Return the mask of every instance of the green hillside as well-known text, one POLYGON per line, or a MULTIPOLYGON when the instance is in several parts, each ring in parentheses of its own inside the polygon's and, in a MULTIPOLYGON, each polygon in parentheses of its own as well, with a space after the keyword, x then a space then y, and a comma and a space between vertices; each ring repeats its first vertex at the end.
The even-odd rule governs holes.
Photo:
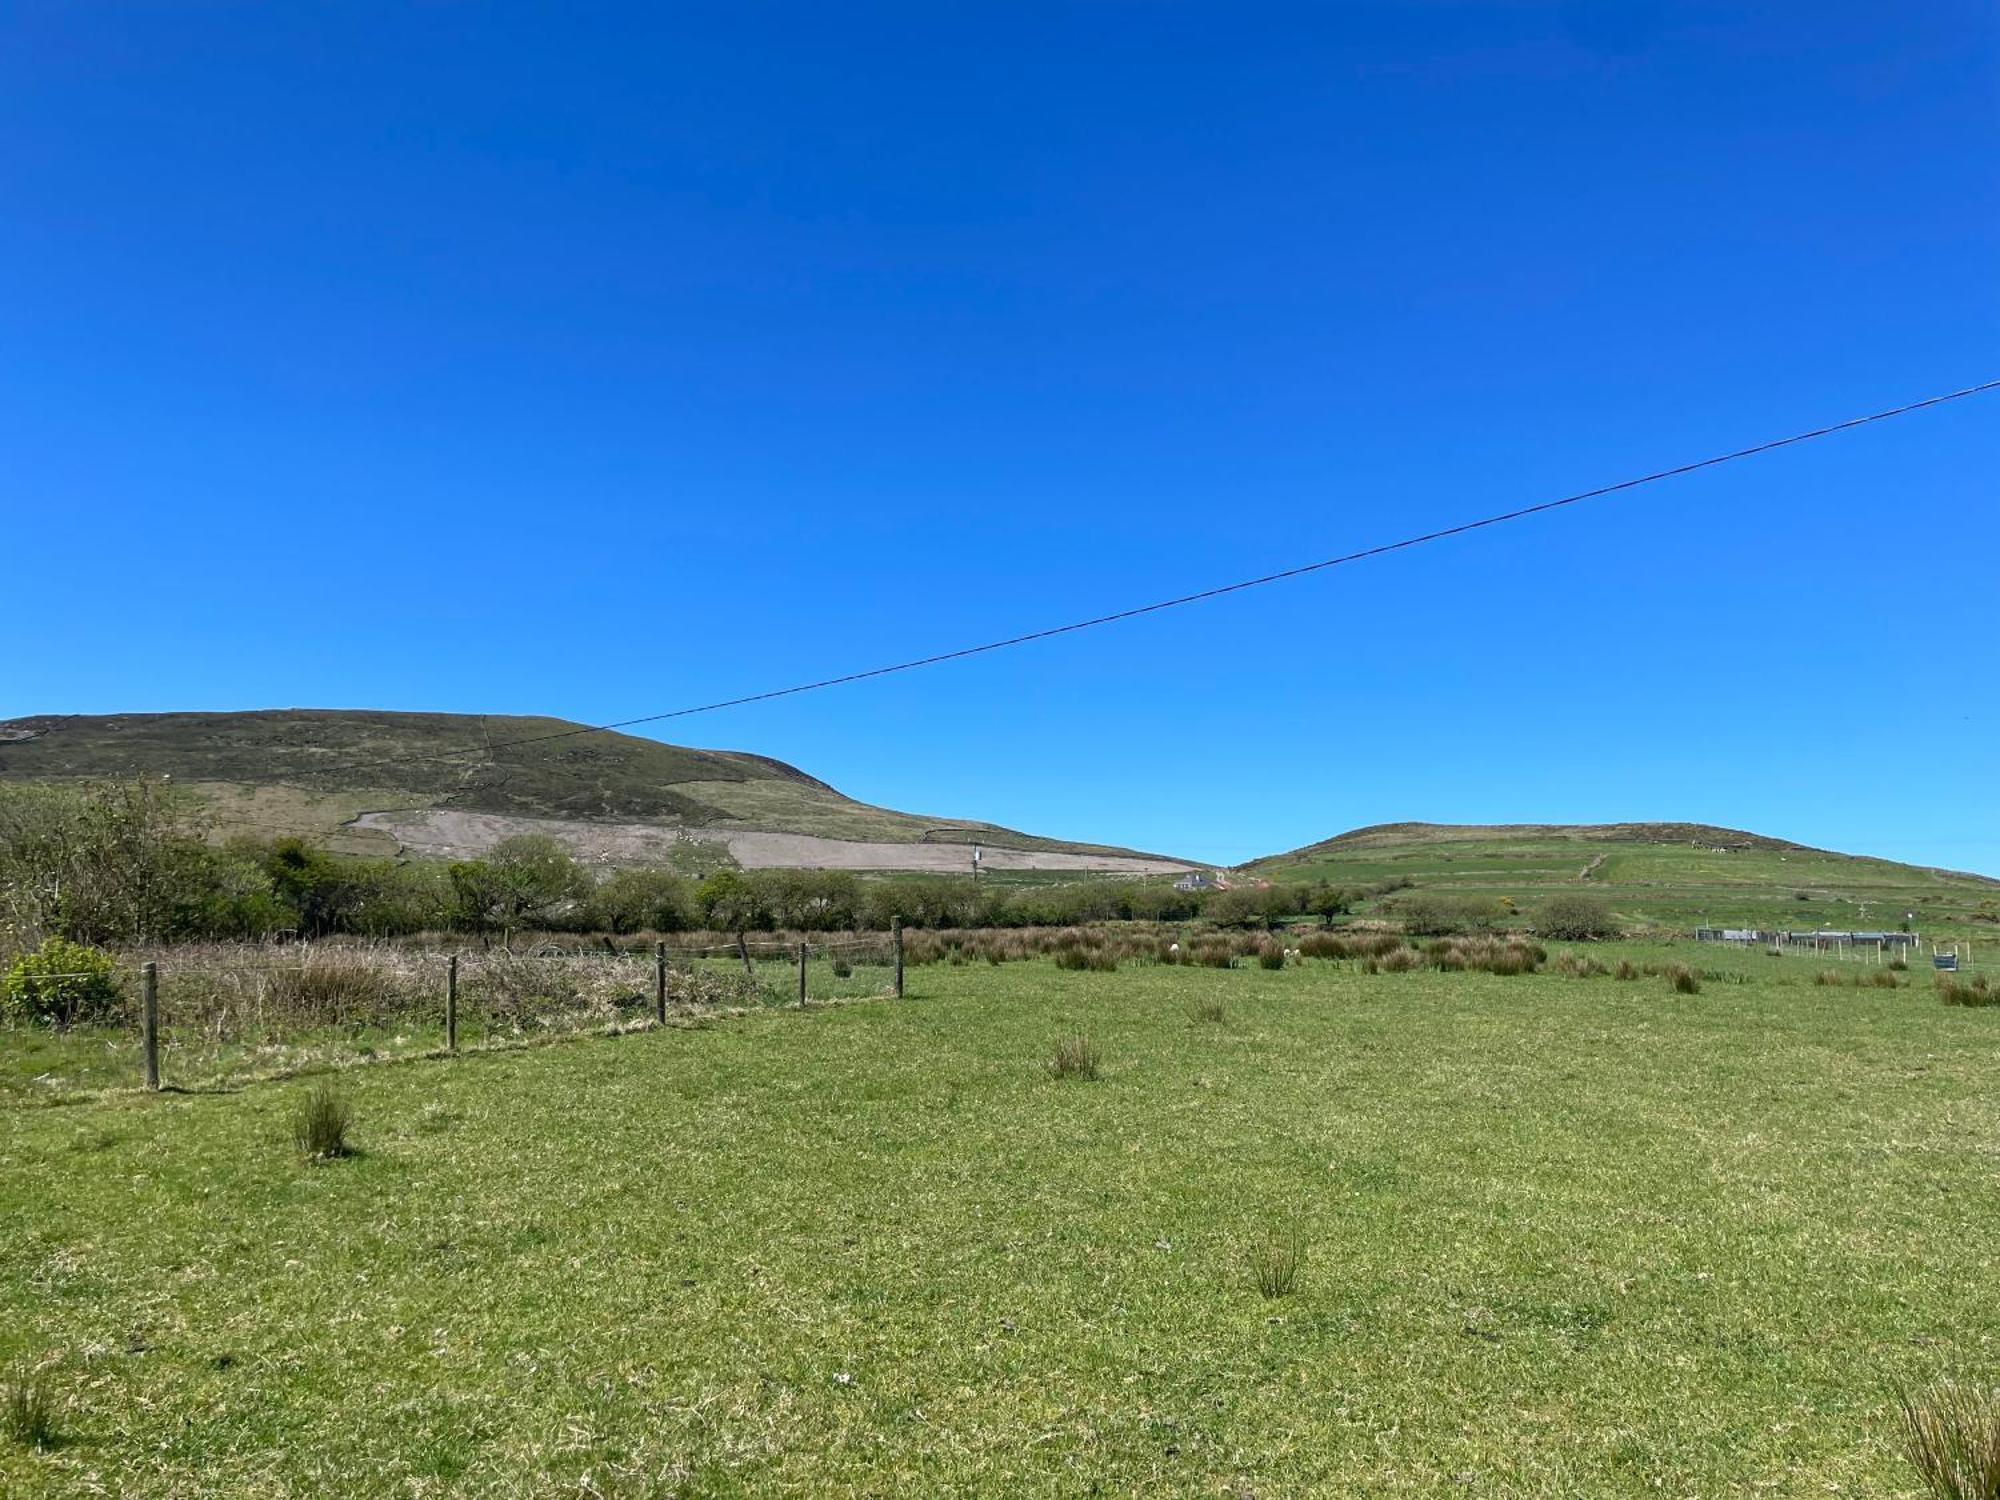
POLYGON ((1787 928, 1896 927, 1907 918, 1919 929, 1957 929, 2000 920, 2000 880, 1821 850, 1776 838, 1700 824, 1650 823, 1595 825, 1443 825, 1400 822, 1361 829, 1246 865, 1242 873, 1261 879, 1363 885, 1405 879, 1424 889, 1508 899, 1523 907, 1555 891, 1595 892, 1628 920, 1684 928, 1703 923, 1787 928))
POLYGON ((223 832, 310 833, 352 851, 382 852, 393 841, 382 831, 348 826, 361 813, 439 810, 592 825, 627 823, 903 844, 977 842, 999 849, 1128 856, 1127 851, 1040 837, 969 820, 915 816, 857 802, 793 766, 759 755, 688 748, 615 732, 567 733, 584 727, 555 718, 343 710, 288 709, 246 712, 27 717, 0 721, 0 781, 162 776, 193 789, 210 805, 223 832))

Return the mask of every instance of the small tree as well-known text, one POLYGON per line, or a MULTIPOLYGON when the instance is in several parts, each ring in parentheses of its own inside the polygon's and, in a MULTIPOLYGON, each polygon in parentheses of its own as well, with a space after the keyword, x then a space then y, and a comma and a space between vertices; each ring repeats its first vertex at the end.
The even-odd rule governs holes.
POLYGON ((1537 907, 1534 916, 1534 931, 1540 937, 1570 941, 1586 941, 1617 937, 1620 930, 1608 907, 1600 898, 1580 893, 1565 893, 1549 897, 1537 907))
POLYGON ((130 780, 71 786, 0 786, 0 921, 30 943, 52 933, 87 943, 160 939, 172 934, 176 893, 186 888, 186 861, 200 850, 201 824, 191 797, 158 781, 130 780))
POLYGON ((550 921, 562 910, 590 895, 591 880, 557 840, 541 835, 522 835, 500 841, 484 860, 453 863, 449 870, 461 917, 476 927, 497 927, 505 932, 550 921))
POLYGON ((353 877, 349 865, 302 838, 286 836, 271 842, 263 864, 277 898, 297 913, 297 924, 303 936, 315 938, 345 929, 363 901, 363 888, 353 877))
POLYGON ((1336 916, 1345 915, 1351 911, 1356 896, 1348 889, 1334 886, 1329 883, 1319 883, 1308 894, 1305 910, 1320 917, 1324 926, 1331 927, 1336 916))
POLYGON ((592 923, 614 933, 630 933, 648 929, 661 932, 678 931, 692 925, 694 914, 689 881, 670 872, 656 869, 621 870, 600 882, 590 901, 592 923))
POLYGON ((1217 925, 1228 927, 1249 926, 1259 921, 1262 915, 1256 892, 1252 889, 1232 888, 1220 891, 1209 897, 1204 907, 1204 915, 1217 925))
POLYGON ((701 881, 695 892, 696 905, 705 924, 719 931, 740 932, 762 926, 767 917, 759 893, 744 876, 733 870, 720 870, 701 881))

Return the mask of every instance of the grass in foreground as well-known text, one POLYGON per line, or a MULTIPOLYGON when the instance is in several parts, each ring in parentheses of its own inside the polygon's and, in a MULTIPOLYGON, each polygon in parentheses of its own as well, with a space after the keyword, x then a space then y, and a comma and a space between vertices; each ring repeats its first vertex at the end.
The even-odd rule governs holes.
POLYGON ((46 1376, 24 1365, 10 1371, 0 1383, 0 1431, 14 1445, 40 1450, 52 1446, 56 1436, 53 1399, 46 1376))
POLYGON ((2000 1124, 1992 1012, 1939 1005, 1927 990, 1820 989, 1788 965, 1744 958, 1745 979, 1675 996, 1661 979, 1156 967, 1069 973, 1046 963, 920 971, 909 1002, 747 1017, 707 1028, 355 1071, 341 1081, 367 1125, 367 1152, 328 1172, 302 1164, 286 1130, 296 1085, 209 1096, 128 1097, 0 1113, 0 1364, 45 1368, 66 1394, 58 1446, 0 1448, 0 1494, 609 1496, 874 1494, 1921 1495, 1891 1391, 1975 1362, 2000 1334, 1987 1250, 2000 1196, 1988 1149, 2000 1124), (1267 1299, 1243 1259, 1280 1224, 1311 1250, 1287 1297, 1267 1299), (1049 1077, 1050 1037, 1086 1035, 1119 1065, 1099 1087, 1049 1077), (1189 1007, 1226 997, 1230 1024, 1189 1026, 1189 1007))
POLYGON ((1937 1500, 2000 1500, 2000 1393, 1947 1380, 1920 1391, 1906 1391, 1900 1394, 1907 1457, 1937 1500))

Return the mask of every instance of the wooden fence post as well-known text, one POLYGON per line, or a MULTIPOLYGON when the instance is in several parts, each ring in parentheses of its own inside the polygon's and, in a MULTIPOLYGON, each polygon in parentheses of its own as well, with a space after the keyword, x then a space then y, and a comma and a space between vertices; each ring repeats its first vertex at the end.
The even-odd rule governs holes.
POLYGON ((666 1020, 667 998, 667 969, 666 946, 663 940, 655 943, 655 1018, 659 1024, 664 1025, 666 1020))
POLYGON ((745 939, 744 932, 739 929, 735 935, 736 946, 747 977, 754 982, 755 972, 745 939))
POLYGON ((445 1045, 447 1052, 455 1053, 457 1048, 458 974, 458 955, 454 953, 448 959, 445 1005, 445 1045))
POLYGON ((807 1008, 807 974, 808 944, 803 940, 798 944, 797 963, 797 997, 800 1008, 807 1008))
POLYGON ((146 961, 142 967, 141 1040, 145 1089, 158 1092, 161 1087, 158 1048, 158 974, 156 961, 146 961))
POLYGON ((899 915, 892 917, 891 931, 894 959, 894 997, 901 999, 905 993, 903 919, 899 915))

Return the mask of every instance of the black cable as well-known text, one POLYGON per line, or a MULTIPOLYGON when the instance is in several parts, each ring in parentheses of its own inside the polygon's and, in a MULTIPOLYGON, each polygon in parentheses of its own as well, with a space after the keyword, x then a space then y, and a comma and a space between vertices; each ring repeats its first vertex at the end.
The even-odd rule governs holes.
POLYGON ((293 774, 320 775, 352 770, 445 759, 672 720, 811 692, 950 662, 1194 604, 1526 518, 1912 413, 2000 388, 2000 379, 1990 381, 1555 499, 1252 578, 1065 624, 884 666, 689 707, 602 724, 582 726, 475 747, 307 769, 293 774))

